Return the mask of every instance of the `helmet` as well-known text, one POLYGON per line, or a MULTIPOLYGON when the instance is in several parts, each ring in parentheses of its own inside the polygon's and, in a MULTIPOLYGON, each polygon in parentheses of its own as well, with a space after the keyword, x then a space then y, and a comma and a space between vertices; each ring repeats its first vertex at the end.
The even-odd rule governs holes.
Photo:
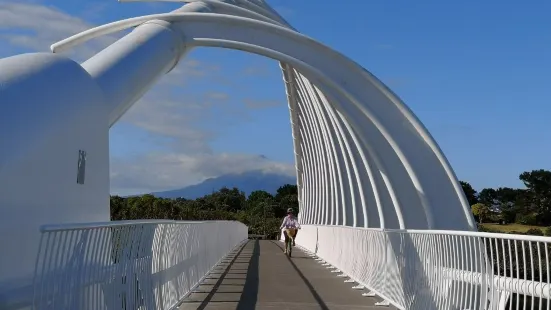
POLYGON ((293 209, 292 208, 288 208, 287 211, 287 213, 293 213, 293 209))

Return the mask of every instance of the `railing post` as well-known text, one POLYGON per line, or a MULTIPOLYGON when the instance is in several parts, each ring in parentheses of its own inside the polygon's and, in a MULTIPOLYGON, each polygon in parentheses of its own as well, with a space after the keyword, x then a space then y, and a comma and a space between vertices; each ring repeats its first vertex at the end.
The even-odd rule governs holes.
POLYGON ((319 229, 317 225, 315 226, 316 230, 316 234, 315 245, 314 254, 317 254, 318 253, 319 241, 319 229))
MULTIPOLYGON (((386 296, 388 296, 387 291, 389 276, 389 267, 388 256, 389 246, 392 246, 389 241, 388 235, 388 231, 386 229, 382 229, 383 236, 384 240, 384 247, 383 259, 385 266, 383 273, 383 277, 384 281, 383 282, 382 293, 386 296)), ((375 303, 375 306, 389 306, 390 304, 389 300, 383 299, 382 301, 378 302, 375 303)))
MULTIPOLYGON (((75 283, 82 283, 83 274, 82 276, 83 266, 86 264, 85 259, 86 249, 89 242, 89 230, 85 230, 80 236, 80 239, 77 243, 76 250, 73 254, 73 259, 70 260, 69 265, 72 260, 78 266, 76 271, 77 275, 75 283)), ((74 295, 71 298, 71 309, 77 309, 81 307, 77 302, 81 300, 82 293, 81 291, 73 288, 74 295)))

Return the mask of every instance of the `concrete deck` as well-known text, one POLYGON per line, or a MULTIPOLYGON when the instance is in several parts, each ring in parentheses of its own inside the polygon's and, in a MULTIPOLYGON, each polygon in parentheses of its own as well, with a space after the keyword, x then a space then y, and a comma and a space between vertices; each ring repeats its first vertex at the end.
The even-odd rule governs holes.
POLYGON ((313 259, 297 248, 293 249, 293 257, 289 259, 282 251, 283 244, 276 241, 251 240, 238 251, 226 259, 180 306, 179 310, 228 310, 232 309, 245 310, 249 309, 276 310, 310 310, 314 309, 333 310, 354 310, 397 309, 392 306, 388 307, 373 305, 381 299, 360 296, 363 291, 351 289, 356 284, 344 283, 344 278, 339 278, 313 259))

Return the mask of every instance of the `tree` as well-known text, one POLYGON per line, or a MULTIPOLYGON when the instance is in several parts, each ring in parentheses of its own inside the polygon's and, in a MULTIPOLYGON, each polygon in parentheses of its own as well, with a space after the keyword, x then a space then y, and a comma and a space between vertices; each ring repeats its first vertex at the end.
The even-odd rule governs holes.
POLYGON ((127 211, 126 204, 126 200, 123 198, 119 196, 111 196, 110 203, 110 214, 111 220, 116 220, 122 218, 126 217, 125 216, 124 212, 127 211))
POLYGON ((253 221, 252 217, 256 218, 254 220, 259 221, 265 222, 267 217, 268 218, 274 217, 275 210, 273 206, 275 202, 274 197, 269 193, 262 190, 258 190, 254 191, 248 196, 246 204, 247 204, 246 210, 249 221, 253 221))
MULTIPOLYGON (((148 195, 129 197, 111 196, 111 220, 157 219, 194 220, 238 220, 249 225, 252 234, 261 234, 265 226, 267 232, 275 231, 288 208, 299 211, 298 190, 297 185, 283 184, 274 195, 264 191, 254 191, 247 196, 237 188, 223 188, 212 193, 196 199, 166 199, 148 195)), ((523 224, 551 226, 551 171, 541 169, 524 172, 518 178, 523 182, 526 188, 501 187, 497 188, 484 188, 478 193, 468 182, 459 181, 467 199, 471 204, 472 212, 479 222, 498 221, 508 223, 514 222, 523 224)))
POLYGON ((485 204, 479 203, 477 203, 472 206, 472 211, 474 216, 478 218, 480 224, 481 223, 482 224, 484 219, 485 219, 489 216, 490 212, 490 209, 485 204))
POLYGON ((463 181, 459 181, 462 187, 466 197, 469 203, 469 205, 473 205, 477 203, 478 203, 477 192, 468 182, 463 181))
POLYGON ((518 178, 523 182, 527 189, 524 201, 525 203, 525 212, 535 212, 538 216, 539 224, 547 225, 551 224, 551 171, 541 169, 539 170, 535 170, 528 172, 523 172, 518 178))
POLYGON ((490 208, 499 213, 500 217, 500 222, 509 223, 515 222, 517 214, 523 214, 523 205, 525 205, 524 201, 526 190, 522 189, 517 189, 506 187, 501 187, 494 191, 494 205, 490 208))
POLYGON ((297 185, 285 184, 278 189, 275 198, 278 202, 279 201, 284 197, 290 195, 294 195, 292 194, 298 195, 298 190, 297 185))
POLYGON ((208 195, 195 199, 185 199, 181 198, 173 199, 159 198, 149 194, 140 196, 128 197, 111 196, 111 220, 162 219, 187 220, 193 221, 214 220, 238 220, 248 225, 250 234, 261 234, 265 232, 271 237, 276 237, 281 220, 287 208, 291 207, 298 211, 297 188, 293 185, 283 185, 278 189, 277 198, 265 191, 254 191, 247 197, 237 188, 223 188, 208 195))
POLYGON ((262 202, 269 201, 271 202, 275 200, 274 199, 273 195, 265 191, 261 190, 257 190, 250 193, 247 199, 247 209, 254 208, 258 203, 262 202))
POLYGON ((276 218, 277 217, 283 217, 287 214, 287 209, 291 208, 295 211, 295 215, 298 215, 299 207, 298 199, 298 195, 296 194, 289 194, 291 195, 283 196, 279 202, 278 208, 275 211, 276 218))
POLYGON ((237 212, 245 207, 246 203, 246 198, 245 193, 234 187, 235 188, 230 189, 225 186, 218 191, 197 199, 202 203, 203 207, 209 210, 219 210, 229 212, 237 212))
POLYGON ((512 206, 516 204, 523 196, 525 194, 525 190, 521 189, 517 189, 506 187, 501 187, 494 191, 495 195, 495 199, 499 205, 507 205, 512 206))
POLYGON ((486 205, 487 206, 492 206, 496 204, 496 196, 497 198, 496 190, 492 188, 485 188, 480 191, 478 198, 479 202, 486 205))

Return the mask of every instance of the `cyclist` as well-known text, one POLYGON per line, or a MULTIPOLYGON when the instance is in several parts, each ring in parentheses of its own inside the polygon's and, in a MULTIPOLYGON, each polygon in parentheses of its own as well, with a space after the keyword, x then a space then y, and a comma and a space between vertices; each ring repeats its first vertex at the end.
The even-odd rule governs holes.
POLYGON ((287 210, 287 215, 283 220, 280 230, 284 228, 286 229, 283 231, 286 241, 288 238, 287 229, 291 228, 295 228, 295 234, 293 240, 293 246, 295 246, 295 240, 298 234, 298 229, 300 229, 301 228, 297 218, 294 216, 292 207, 287 210))

